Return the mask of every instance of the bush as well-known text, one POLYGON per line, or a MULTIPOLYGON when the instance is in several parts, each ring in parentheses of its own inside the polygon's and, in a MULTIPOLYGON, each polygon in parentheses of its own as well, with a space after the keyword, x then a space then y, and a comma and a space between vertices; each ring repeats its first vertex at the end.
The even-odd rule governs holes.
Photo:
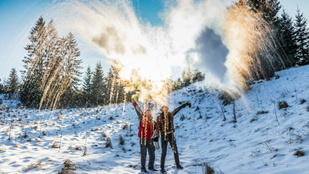
POLYGON ((280 101, 278 104, 279 110, 285 108, 289 107, 289 106, 286 101, 280 101))

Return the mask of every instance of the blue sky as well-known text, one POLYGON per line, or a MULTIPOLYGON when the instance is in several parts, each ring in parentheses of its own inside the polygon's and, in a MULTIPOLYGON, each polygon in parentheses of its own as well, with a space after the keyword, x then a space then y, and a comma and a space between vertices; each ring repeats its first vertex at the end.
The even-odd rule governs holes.
MULTIPOLYGON (((29 35, 31 29, 34 25, 39 16, 44 15, 44 10, 52 4, 53 0, 0 0, 0 46, 0 79, 8 78, 11 68, 16 68, 18 72, 23 69, 22 59, 26 54, 24 48, 28 42, 27 38, 29 35)), ((145 22, 149 22, 153 25, 162 25, 163 23, 158 14, 163 11, 164 5, 162 0, 132 0, 135 11, 138 17, 145 22)), ((282 5, 291 16, 294 16, 298 5, 307 18, 309 18, 309 0, 280 0, 282 5)), ((98 57, 102 55, 94 52, 83 52, 83 48, 80 48, 82 53, 80 58, 83 59, 83 63, 84 71, 89 64, 93 68, 98 59, 92 59, 88 57, 98 57)), ((108 69, 109 65, 105 64, 102 62, 105 73, 108 69)))

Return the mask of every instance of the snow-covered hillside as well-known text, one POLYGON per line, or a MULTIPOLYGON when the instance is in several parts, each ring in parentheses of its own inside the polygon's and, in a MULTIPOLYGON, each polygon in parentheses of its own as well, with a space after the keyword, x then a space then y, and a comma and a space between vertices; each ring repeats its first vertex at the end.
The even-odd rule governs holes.
MULTIPOLYGON (((207 162, 218 173, 281 173, 309 173, 309 66, 305 66, 277 72, 278 77, 268 81, 258 82, 241 98, 235 102, 237 123, 233 123, 233 105, 222 106, 216 92, 209 92, 198 89, 193 85, 170 94, 168 98, 168 105, 171 110, 179 106, 179 102, 192 101, 192 107, 182 109, 175 117, 176 139, 181 163, 185 169, 178 171, 175 167, 172 149, 168 147, 166 163, 166 169, 168 173, 203 173, 203 163, 207 162), (279 110, 278 103, 284 100, 289 106, 279 110), (227 119, 223 122, 223 113, 227 119), (293 155, 298 151, 299 156, 293 155), (303 151, 305 156, 300 156, 303 151)), ((75 173, 140 173, 140 167, 139 140, 137 136, 138 128, 138 119, 131 104, 110 106, 102 108, 86 108, 65 110, 45 111, 17 109, 13 105, 17 102, 4 100, 0 114, 1 123, 0 128, 0 173, 57 173, 64 167, 63 162, 69 158, 75 166, 75 173), (111 138, 112 148, 105 148, 107 136, 111 138), (124 145, 120 144, 120 134, 124 140, 124 145), (9 102, 13 108, 5 108, 9 102)), ((155 168, 159 169, 161 150, 156 152, 155 168)))

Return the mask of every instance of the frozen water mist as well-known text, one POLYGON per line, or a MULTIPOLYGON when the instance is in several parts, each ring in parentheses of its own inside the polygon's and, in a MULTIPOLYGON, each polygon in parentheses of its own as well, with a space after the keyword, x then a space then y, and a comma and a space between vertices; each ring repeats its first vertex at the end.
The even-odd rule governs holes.
POLYGON ((123 0, 113 1, 94 1, 88 2, 67 0, 56 4, 50 9, 51 17, 55 19, 62 30, 70 30, 87 43, 104 57, 118 60, 124 65, 120 74, 122 78, 129 79, 133 69, 137 70, 140 77, 144 79, 151 79, 152 86, 157 88, 150 92, 155 93, 162 91, 163 85, 162 81, 169 78, 175 78, 180 77, 181 71, 187 64, 187 57, 193 57, 193 64, 206 75, 207 79, 204 86, 217 88, 228 91, 238 89, 235 85, 238 85, 232 77, 228 66, 225 65, 229 51, 222 41, 223 29, 223 25, 228 4, 220 0, 207 0, 199 1, 189 0, 177 1, 177 3, 171 6, 167 6, 165 11, 162 14, 165 23, 164 26, 156 27, 143 23, 136 15, 130 1, 123 0))
POLYGON ((196 41, 197 47, 197 51, 199 55, 199 59, 195 62, 195 66, 200 70, 203 72, 207 72, 212 73, 215 77, 219 79, 221 83, 224 83, 225 76, 227 71, 227 68, 224 63, 226 62, 227 55, 229 54, 227 47, 223 44, 221 36, 215 33, 215 31, 209 28, 206 28, 202 33, 198 39, 196 41))

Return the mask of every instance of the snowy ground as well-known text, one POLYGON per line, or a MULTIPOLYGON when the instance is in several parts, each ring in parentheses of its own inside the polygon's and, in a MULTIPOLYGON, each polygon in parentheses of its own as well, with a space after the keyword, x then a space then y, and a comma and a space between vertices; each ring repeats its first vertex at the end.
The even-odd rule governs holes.
MULTIPOLYGON (((169 146, 166 162, 166 170, 170 173, 203 173, 202 163, 207 162, 218 173, 281 173, 300 173, 309 174, 309 110, 309 65, 278 72, 279 78, 252 85, 252 89, 236 102, 237 123, 232 123, 233 117, 233 110, 232 105, 224 106, 226 119, 224 122, 220 102, 216 92, 207 92, 197 89, 193 85, 175 92, 169 96, 168 106, 172 109, 177 107, 179 102, 192 101, 192 108, 185 108, 176 115, 174 123, 176 128, 176 137, 181 163, 184 167, 182 171, 175 169, 173 153, 169 146), (278 101, 286 101, 290 107, 278 110, 278 101), (304 152, 305 156, 297 157, 294 153, 298 150, 304 152)), ((67 159, 71 160, 76 166, 75 173, 140 173, 140 159, 138 139, 137 135, 138 129, 138 120, 131 104, 110 106, 103 108, 89 108, 49 111, 44 111, 20 109, 16 109, 16 101, 4 100, 0 114, 0 173, 57 173, 64 167, 63 162, 67 159), (105 134, 111 138, 113 148, 105 148, 106 140, 105 134), (118 144, 120 134, 124 139, 125 145, 118 144), (53 144, 58 145, 62 148, 52 148, 53 144), (128 129, 122 129, 128 123, 128 129), (10 109, 4 109, 7 105, 10 109)), ((159 165, 161 150, 156 152, 155 168, 159 169, 159 165)))

